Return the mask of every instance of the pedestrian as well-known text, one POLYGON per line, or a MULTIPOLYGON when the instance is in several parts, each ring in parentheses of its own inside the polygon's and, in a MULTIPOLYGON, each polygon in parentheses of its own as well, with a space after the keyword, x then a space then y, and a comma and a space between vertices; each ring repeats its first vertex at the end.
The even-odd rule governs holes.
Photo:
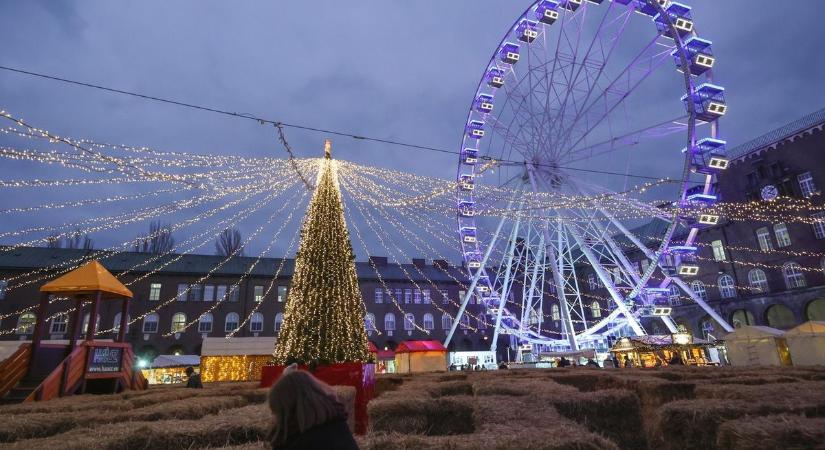
POLYGON ((274 417, 274 425, 268 437, 274 450, 296 450, 300 449, 313 450, 357 450, 358 447, 347 424, 347 412, 330 387, 307 372, 298 370, 294 364, 287 368, 279 379, 272 387, 268 396, 268 403, 274 417))
POLYGON ((684 363, 681 357, 680 352, 676 351, 672 353, 674 354, 673 355, 668 363, 670 365, 684 365, 684 363))
POLYGON ((559 358, 558 367, 568 367, 570 364, 570 362, 564 357, 559 358))
POLYGON ((195 388, 199 389, 203 387, 200 374, 196 374, 193 367, 189 366, 185 370, 187 377, 187 381, 186 388, 195 388))
POLYGON ((504 362, 501 362, 498 367, 501 370, 507 370, 509 369, 508 365, 504 362))
POLYGON ((628 354, 625 358, 624 367, 627 368, 633 368, 633 361, 628 354))
POLYGON ((586 364, 587 367, 591 367, 600 368, 599 364, 594 360, 591 358, 589 358, 586 364))

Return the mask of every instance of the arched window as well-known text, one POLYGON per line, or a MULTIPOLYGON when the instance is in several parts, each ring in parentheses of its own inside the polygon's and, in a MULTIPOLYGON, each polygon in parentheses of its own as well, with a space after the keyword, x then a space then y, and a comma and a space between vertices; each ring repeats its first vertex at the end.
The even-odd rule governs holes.
POLYGON ((225 332, 230 333, 237 329, 239 325, 239 316, 236 312, 231 312, 226 315, 225 320, 225 332))
MULTIPOLYGON (((275 332, 279 332, 281 330, 284 318, 284 317, 283 313, 277 313, 275 317, 274 326, 274 328, 275 332)), ((373 327, 374 325, 374 315, 373 317, 373 327)))
MULTIPOLYGON (((89 324, 90 313, 86 313, 83 320, 81 329, 84 334, 88 332, 89 324)), ((98 313, 96 316, 96 330, 100 330, 100 316, 98 313)))
POLYGON ((485 321, 483 316, 481 315, 480 314, 477 318, 477 322, 478 324, 477 328, 480 330, 486 330, 487 328, 487 324, 485 321))
POLYGON ((787 307, 781 304, 777 304, 768 308, 766 312, 766 320, 769 326, 780 329, 786 329, 791 328, 796 325, 796 321, 792 311, 787 307))
POLYGON ((36 322, 36 318, 35 314, 31 313, 24 313, 19 317, 16 329, 16 333, 23 335, 29 334, 33 334, 34 326, 36 322))
POLYGON ((554 303, 551 307, 551 316, 553 321, 559 321, 560 319, 560 312, 559 305, 554 303))
POLYGON ((470 319, 468 315, 464 314, 462 316, 460 320, 460 326, 462 330, 466 330, 470 328, 470 319))
POLYGON ((415 320, 414 315, 411 313, 407 313, 404 317, 404 329, 408 331, 410 331, 415 329, 415 324, 414 326, 415 320))
POLYGON ((587 281, 589 289, 589 290, 593 291, 594 290, 598 287, 595 276, 592 272, 587 275, 587 281))
POLYGON ((198 332, 201 333, 208 333, 212 332, 213 328, 213 322, 214 318, 212 313, 206 313, 199 319, 198 332))
POLYGON ((395 330, 395 315, 392 313, 386 313, 384 319, 384 327, 386 331, 391 331, 395 330))
POLYGON ((171 331, 173 333, 179 333, 183 332, 185 328, 187 323, 187 319, 185 313, 180 312, 173 314, 172 318, 171 331))
POLYGON ((749 311, 742 309, 733 312, 731 321, 734 328, 739 328, 743 326, 751 326, 756 324, 753 314, 749 311))
POLYGON ((788 262, 783 265, 783 273, 787 289, 804 288, 807 284, 803 273, 800 266, 795 262, 788 262))
POLYGON ((702 319, 699 323, 699 328, 701 331, 704 339, 708 339, 708 335, 715 332, 715 328, 713 322, 711 318, 706 316, 706 317, 702 319))
POLYGON ((145 316, 143 320, 143 333, 156 333, 158 330, 159 317, 157 313, 152 313, 145 316))
MULTIPOLYGON (((120 329, 121 319, 122 316, 121 313, 117 313, 114 318, 113 323, 113 327, 112 325, 113 332, 118 333, 120 329)), ((127 314, 127 319, 126 332, 128 333, 130 325, 129 324, 130 320, 130 316, 128 315, 127 314)))
POLYGON ((448 314, 444 313, 442 316, 441 324, 443 330, 447 330, 451 329, 452 325, 452 319, 448 314))
POLYGON ((368 312, 365 316, 365 325, 366 331, 371 332, 376 331, 375 322, 375 318, 374 314, 368 312))
POLYGON ((825 257, 822 257, 820 261, 820 266, 823 272, 825 272, 825 257))
POLYGON ((68 314, 62 313, 53 317, 51 322, 50 333, 53 334, 63 334, 67 332, 68 318, 68 314))
POLYGON ((259 333, 263 331, 264 325, 264 318, 263 314, 259 312, 255 312, 251 317, 249 325, 250 332, 255 333, 259 333))
POLYGON ((815 321, 825 321, 825 299, 815 299, 809 303, 806 307, 806 316, 808 320, 815 321))
POLYGON ((707 296, 707 291, 705 285, 702 281, 698 280, 694 280, 691 284, 691 289, 695 295, 703 301, 707 301, 708 297, 707 296))
POLYGON ((593 318, 601 318, 602 316, 602 311, 601 306, 597 301, 593 301, 590 306, 591 312, 593 318))
POLYGON ((748 280, 750 289, 752 293, 765 293, 769 291, 769 287, 766 275, 764 271, 757 268, 758 269, 753 269, 748 272, 748 280))
POLYGON ((718 287, 720 294, 721 298, 725 299, 736 298, 736 293, 735 284, 733 279, 730 275, 724 274, 718 278, 718 287))
POLYGON ((423 317, 423 327, 427 330, 429 331, 434 329, 434 319, 431 313, 425 313, 423 317))

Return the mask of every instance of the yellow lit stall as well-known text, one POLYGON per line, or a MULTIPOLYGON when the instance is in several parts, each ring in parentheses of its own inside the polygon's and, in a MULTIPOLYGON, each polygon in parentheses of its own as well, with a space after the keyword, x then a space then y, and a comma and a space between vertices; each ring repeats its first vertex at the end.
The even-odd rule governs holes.
POLYGON ((671 365, 691 365, 695 366, 718 365, 719 362, 711 359, 710 354, 707 350, 718 347, 718 344, 696 338, 688 333, 678 332, 670 335, 653 335, 626 337, 619 339, 610 351, 617 359, 621 367, 638 367, 647 368, 671 365))
POLYGON ((229 339, 219 337, 217 338, 205 338, 202 347, 200 363, 201 367, 201 377, 203 382, 246 381, 259 381, 263 367, 272 361, 272 353, 275 343, 275 337, 237 337, 229 339))
POLYGON ((141 368, 142 374, 147 380, 149 384, 172 384, 185 382, 186 378, 185 369, 189 367, 197 368, 200 364, 200 357, 197 355, 160 355, 150 362, 139 359, 136 364, 141 368))

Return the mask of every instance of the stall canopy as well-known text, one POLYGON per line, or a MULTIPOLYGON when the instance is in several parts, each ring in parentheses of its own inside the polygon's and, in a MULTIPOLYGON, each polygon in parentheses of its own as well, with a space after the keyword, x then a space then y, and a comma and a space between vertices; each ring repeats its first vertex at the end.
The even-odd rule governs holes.
POLYGON ((395 350, 396 373, 430 372, 437 371, 446 371, 447 367, 447 349, 438 341, 431 340, 429 341, 403 341, 395 350))
POLYGON ((59 294, 70 294, 74 295, 83 294, 90 294, 100 292, 106 297, 130 298, 133 296, 132 292, 119 281, 97 261, 92 261, 40 287, 40 292, 44 293, 59 294))
POLYGON ((811 365, 825 365, 825 322, 821 321, 808 321, 786 332, 785 336, 793 361, 794 365, 804 366, 811 365))
POLYGON ((724 336, 724 340, 726 344, 728 357, 732 365, 737 366, 787 366, 791 365, 790 353, 784 336, 784 332, 774 328, 762 326, 744 326, 724 336))

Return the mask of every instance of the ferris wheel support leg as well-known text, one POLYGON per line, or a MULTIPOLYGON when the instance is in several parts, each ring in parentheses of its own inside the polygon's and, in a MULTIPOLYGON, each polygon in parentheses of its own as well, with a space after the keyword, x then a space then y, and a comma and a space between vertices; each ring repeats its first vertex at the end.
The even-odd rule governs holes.
POLYGON ((718 323, 726 332, 730 332, 734 331, 733 327, 725 320, 712 308, 703 300, 693 292, 693 290, 683 281, 679 278, 672 278, 672 281, 676 283, 683 291, 718 323))
MULTIPOLYGON (((506 219, 506 215, 503 215, 490 241, 490 243, 485 253, 481 262, 481 266, 474 275, 468 288, 464 298, 452 324, 450 331, 447 336, 443 345, 447 349, 451 340, 469 301, 472 295, 474 295, 475 288, 481 275, 484 273, 484 268, 491 254, 506 219)), ((507 206, 507 210, 511 209, 513 201, 511 200, 507 206)))
MULTIPOLYGON (((564 278, 564 249, 569 247, 562 220, 558 217, 556 220, 558 253, 554 254, 556 250, 551 248, 551 261, 554 261, 554 268, 553 272, 554 278, 554 282, 557 283, 557 291, 560 298, 560 310, 563 327, 563 331, 567 334, 572 350, 579 350, 578 342, 572 320, 569 304, 567 300, 567 291, 564 278)), ((580 306, 582 302, 578 302, 580 306)))
POLYGON ((646 335, 645 331, 627 307, 621 294, 615 288, 610 278, 593 253, 586 245, 584 241, 577 231, 573 226, 566 226, 567 230, 577 243, 580 249, 590 263, 599 278, 608 291, 618 308, 625 317, 629 325, 638 336, 646 335))
POLYGON ((494 329, 494 332, 491 344, 491 351, 495 352, 497 349, 497 343, 501 322, 502 315, 512 280, 512 263, 515 251, 516 243, 516 239, 520 224, 521 218, 519 215, 510 237, 510 243, 507 258, 507 267, 501 291, 494 329))
POLYGON ((675 333, 678 332, 678 328, 676 324, 670 316, 661 316, 661 319, 665 325, 671 333, 675 333))

